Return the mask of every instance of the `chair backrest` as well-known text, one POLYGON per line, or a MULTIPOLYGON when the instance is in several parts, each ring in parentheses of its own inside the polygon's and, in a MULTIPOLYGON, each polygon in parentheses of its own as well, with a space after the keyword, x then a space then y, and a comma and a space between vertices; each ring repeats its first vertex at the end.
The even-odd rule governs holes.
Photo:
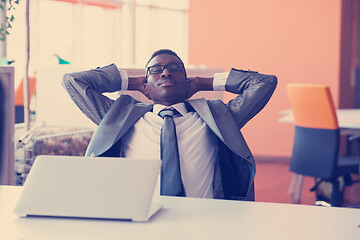
POLYGON ((295 138, 290 166, 290 171, 300 174, 325 179, 331 178, 334 172, 337 163, 339 147, 339 131, 336 113, 330 91, 328 87, 324 85, 314 84, 288 84, 287 90, 292 110, 294 115, 295 131, 295 138))
POLYGON ((303 127, 325 129, 338 129, 338 123, 336 113, 331 94, 329 87, 325 85, 313 84, 288 84, 287 89, 291 107, 294 115, 295 125, 303 127))
MULTIPOLYGON (((19 85, 15 91, 14 96, 15 94, 15 106, 24 106, 24 96, 23 87, 24 83, 23 79, 22 79, 19 85)), ((36 78, 34 77, 29 77, 29 96, 30 100, 34 95, 36 91, 36 78)))

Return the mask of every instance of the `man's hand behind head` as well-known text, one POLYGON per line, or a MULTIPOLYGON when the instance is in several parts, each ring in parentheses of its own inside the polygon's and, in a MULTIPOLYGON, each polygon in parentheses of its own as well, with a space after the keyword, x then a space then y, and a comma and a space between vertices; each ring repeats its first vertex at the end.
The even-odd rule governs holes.
POLYGON ((189 77, 187 80, 189 87, 189 88, 186 94, 186 98, 188 99, 192 97, 193 95, 199 91, 213 91, 213 78, 194 77, 189 77))
POLYGON ((137 77, 129 77, 129 83, 128 90, 131 90, 138 91, 144 94, 147 98, 151 100, 151 99, 147 92, 145 92, 145 88, 146 80, 145 76, 139 76, 137 77))
POLYGON ((195 93, 199 91, 198 88, 198 83, 200 78, 198 77, 189 77, 187 80, 189 86, 188 90, 186 94, 186 99, 188 99, 192 97, 195 93))

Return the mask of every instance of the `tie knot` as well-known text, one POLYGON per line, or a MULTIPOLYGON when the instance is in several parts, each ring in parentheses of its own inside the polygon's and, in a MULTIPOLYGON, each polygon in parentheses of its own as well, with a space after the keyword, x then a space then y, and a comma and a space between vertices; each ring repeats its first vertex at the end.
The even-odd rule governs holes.
POLYGON ((158 114, 161 118, 165 118, 166 116, 171 117, 175 116, 176 115, 180 114, 176 109, 172 108, 168 108, 161 110, 158 114))

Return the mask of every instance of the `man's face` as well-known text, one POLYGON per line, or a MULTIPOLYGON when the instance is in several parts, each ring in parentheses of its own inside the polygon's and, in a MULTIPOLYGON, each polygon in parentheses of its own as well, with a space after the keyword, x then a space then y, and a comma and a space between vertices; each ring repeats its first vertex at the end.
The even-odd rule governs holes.
POLYGON ((148 63, 146 71, 148 77, 147 82, 145 86, 145 91, 155 103, 159 103, 165 105, 171 105, 176 103, 183 102, 186 98, 186 93, 188 89, 188 84, 185 75, 184 69, 180 60, 176 57, 172 55, 168 54, 160 54, 155 57, 148 63))

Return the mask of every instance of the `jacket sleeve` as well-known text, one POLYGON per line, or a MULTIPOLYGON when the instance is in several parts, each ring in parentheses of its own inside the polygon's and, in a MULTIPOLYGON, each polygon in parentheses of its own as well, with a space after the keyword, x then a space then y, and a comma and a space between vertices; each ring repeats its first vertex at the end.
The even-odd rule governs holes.
POLYGON ((106 92, 113 92, 121 90, 122 79, 116 65, 112 64, 111 65, 104 67, 86 71, 65 74, 63 78, 62 84, 74 102, 86 116, 98 125, 114 101, 102 94, 106 92))
POLYGON ((227 106, 232 113, 236 122, 240 129, 252 118, 259 112, 263 109, 271 97, 276 87, 277 83, 277 78, 272 75, 261 74, 257 72, 251 71, 247 71, 232 69, 230 72, 225 85, 225 90, 232 93, 239 95, 228 102, 227 106))

